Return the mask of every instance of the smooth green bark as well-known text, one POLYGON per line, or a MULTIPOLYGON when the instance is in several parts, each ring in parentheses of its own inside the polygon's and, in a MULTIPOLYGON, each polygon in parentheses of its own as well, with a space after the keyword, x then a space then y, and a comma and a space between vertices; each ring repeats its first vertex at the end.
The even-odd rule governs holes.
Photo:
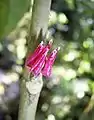
MULTIPOLYGON (((42 77, 41 75, 35 79, 33 78, 35 77, 29 77, 29 73, 25 70, 24 69, 24 73, 23 77, 24 76, 21 82, 20 91, 20 97, 19 114, 19 118, 17 119, 22 120, 35 120, 35 117, 37 105, 39 97, 43 84, 42 77), (35 88, 35 92, 34 90, 35 88), (37 82, 34 82, 35 81, 37 82), (30 86, 27 86, 28 85, 30 86)), ((38 37, 40 36, 40 33, 42 37, 45 36, 47 30, 49 15, 50 8, 51 2, 51 0, 35 0, 33 6, 32 10, 32 14, 29 32, 28 37, 28 52, 26 53, 32 52, 35 48, 39 42, 39 41, 38 37)))

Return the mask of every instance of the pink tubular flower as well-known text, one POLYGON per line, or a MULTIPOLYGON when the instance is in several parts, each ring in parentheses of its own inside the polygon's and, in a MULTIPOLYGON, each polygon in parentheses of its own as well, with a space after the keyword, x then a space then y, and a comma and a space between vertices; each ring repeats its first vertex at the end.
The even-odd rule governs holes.
POLYGON ((42 74, 46 77, 50 77, 52 69, 52 65, 53 65, 56 58, 57 53, 60 48, 58 47, 57 49, 53 50, 51 54, 47 57, 45 65, 42 71, 42 74))
POLYGON ((31 53, 26 60, 26 66, 29 66, 27 67, 31 66, 31 63, 33 63, 37 56, 41 53, 45 46, 44 47, 43 40, 38 46, 32 55, 31 53))
POLYGON ((51 54, 47 57, 47 55, 52 45, 52 41, 53 42, 51 39, 47 45, 46 46, 43 42, 43 41, 40 43, 34 52, 34 53, 29 56, 26 60, 25 65, 28 69, 30 73, 31 73, 35 76, 38 76, 41 72, 42 74, 43 75, 47 77, 50 77, 52 69, 52 65, 53 65, 56 58, 57 53, 60 48, 58 47, 57 49, 53 50, 51 54))
POLYGON ((47 54, 50 49, 52 45, 52 44, 51 40, 47 45, 44 45, 43 42, 41 42, 32 55, 30 55, 27 59, 25 64, 27 68, 28 66, 29 71, 32 73, 33 73, 34 76, 36 76, 40 74, 42 70, 42 69, 44 66, 47 54))

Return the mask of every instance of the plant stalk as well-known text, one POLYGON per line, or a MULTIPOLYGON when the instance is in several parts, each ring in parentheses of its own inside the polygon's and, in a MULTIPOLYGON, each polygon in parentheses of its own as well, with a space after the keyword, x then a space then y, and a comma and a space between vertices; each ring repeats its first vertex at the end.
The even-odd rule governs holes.
MULTIPOLYGON (((22 81, 21 79, 20 84, 21 82, 20 87, 20 98, 19 113, 18 120, 35 120, 36 111, 39 97, 40 95, 41 90, 43 86, 42 75, 40 74, 37 78, 31 77, 30 78, 30 74, 27 71, 25 67, 24 70, 22 81)), ((28 38, 28 49, 27 54, 34 51, 34 50, 39 42, 38 36, 39 38, 41 32, 42 37, 45 36, 47 30, 49 14, 51 2, 51 0, 34 0, 32 11, 31 23, 30 24, 28 38)))

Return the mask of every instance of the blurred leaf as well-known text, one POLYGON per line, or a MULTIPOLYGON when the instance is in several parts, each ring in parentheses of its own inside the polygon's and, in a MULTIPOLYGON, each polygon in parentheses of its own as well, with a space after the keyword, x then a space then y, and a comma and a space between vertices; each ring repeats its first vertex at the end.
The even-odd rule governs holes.
POLYGON ((63 13, 62 13, 58 15, 58 21, 63 24, 68 23, 68 20, 65 14, 63 13))
POLYGON ((9 0, 0 0, 0 37, 1 37, 4 31, 4 29, 6 25, 8 20, 9 8, 9 0))
POLYGON ((6 35, 10 32, 11 32, 14 27, 15 29, 15 27, 17 23, 21 18, 27 10, 29 6, 29 0, 0 0, 0 38, 6 35))

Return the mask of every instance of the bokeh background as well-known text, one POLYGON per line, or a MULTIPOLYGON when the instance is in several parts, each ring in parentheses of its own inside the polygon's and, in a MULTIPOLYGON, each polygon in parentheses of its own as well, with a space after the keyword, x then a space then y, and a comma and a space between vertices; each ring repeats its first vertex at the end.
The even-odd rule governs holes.
MULTIPOLYGON (((44 85, 40 97, 37 111, 36 120, 94 120, 94 0, 52 0, 51 11, 50 11, 47 36, 49 39, 49 36, 53 38, 54 42, 52 50, 53 49, 58 46, 62 47, 61 48, 57 56, 57 58, 53 67, 52 76, 48 79, 43 77, 44 85)), ((0 120, 17 120, 19 100, 19 83, 22 76, 24 64, 27 48, 26 38, 28 33, 28 25, 30 21, 32 10, 26 12, 23 17, 17 25, 15 29, 7 36, 2 39, 0 43, 0 120)))

